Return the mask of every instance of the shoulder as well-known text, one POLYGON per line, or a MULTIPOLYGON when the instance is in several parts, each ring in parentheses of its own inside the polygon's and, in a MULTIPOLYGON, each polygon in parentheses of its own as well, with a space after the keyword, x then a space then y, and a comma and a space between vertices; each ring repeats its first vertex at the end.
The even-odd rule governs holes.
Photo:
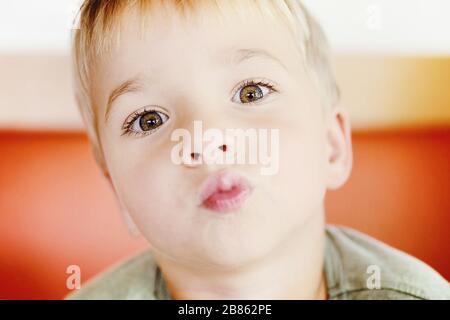
POLYGON ((331 295, 338 299, 446 299, 450 299, 450 285, 442 276, 425 263, 407 254, 358 231, 346 227, 328 226, 326 230, 328 243, 327 254, 335 257, 328 257, 328 267, 333 269, 330 277, 332 281, 331 295))
POLYGON ((100 299, 104 300, 147 299, 155 299, 153 285, 155 281, 156 263, 150 251, 144 251, 124 261, 115 264, 82 285, 82 288, 68 295, 65 299, 72 300, 93 300, 100 299))

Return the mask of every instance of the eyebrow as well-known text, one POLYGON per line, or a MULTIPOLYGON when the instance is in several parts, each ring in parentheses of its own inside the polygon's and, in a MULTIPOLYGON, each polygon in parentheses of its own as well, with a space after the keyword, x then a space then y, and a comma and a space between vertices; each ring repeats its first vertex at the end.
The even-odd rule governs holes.
POLYGON ((109 96, 107 103, 105 114, 105 120, 107 120, 109 116, 113 102, 120 96, 126 94, 126 93, 135 92, 141 89, 142 87, 141 81, 141 77, 139 76, 135 76, 135 77, 124 82, 114 89, 109 96))
POLYGON ((231 57, 229 63, 235 64, 239 64, 247 60, 257 57, 266 59, 274 61, 287 71, 288 69, 284 63, 277 57, 268 51, 264 49, 252 48, 247 49, 230 49, 226 51, 226 56, 231 57), (230 53, 231 50, 231 55, 230 53))
MULTIPOLYGON (((270 60, 275 62, 279 65, 285 70, 288 71, 286 65, 278 58, 272 54, 268 51, 263 49, 254 48, 242 49, 236 49, 232 48, 225 51, 225 55, 222 51, 220 61, 230 64, 238 65, 253 58, 261 58, 270 60)), ((105 121, 107 121, 111 110, 113 102, 119 97, 127 93, 139 91, 142 87, 142 77, 139 75, 131 79, 127 80, 114 89, 109 96, 107 103, 105 114, 105 121)))

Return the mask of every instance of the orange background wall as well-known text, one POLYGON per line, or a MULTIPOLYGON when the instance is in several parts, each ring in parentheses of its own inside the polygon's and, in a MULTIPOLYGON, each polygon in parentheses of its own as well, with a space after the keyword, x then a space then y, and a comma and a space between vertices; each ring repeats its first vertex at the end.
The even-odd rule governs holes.
MULTIPOLYGON (((34 132, 5 132, 0 133, 0 299, 24 298, 29 299, 62 298, 67 292, 65 284, 67 266, 73 264, 81 266, 82 281, 87 280, 105 267, 144 248, 146 243, 141 239, 131 239, 122 223, 112 191, 96 167, 85 136, 80 133, 34 132)), ((450 245, 448 230, 450 219, 450 128, 412 129, 358 132, 353 133, 354 155, 354 168, 349 181, 343 188, 327 195, 327 215, 330 222, 342 224, 356 228, 420 258, 436 269, 446 278, 450 279, 450 263, 448 256, 450 245)))

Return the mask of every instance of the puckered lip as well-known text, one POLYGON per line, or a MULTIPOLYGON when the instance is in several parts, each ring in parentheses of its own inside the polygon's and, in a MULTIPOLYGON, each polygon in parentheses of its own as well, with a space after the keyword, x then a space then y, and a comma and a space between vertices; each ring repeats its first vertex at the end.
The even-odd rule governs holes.
POLYGON ((249 181, 242 175, 234 171, 227 169, 210 174, 200 187, 199 199, 198 200, 200 206, 217 211, 232 211, 238 208, 247 197, 251 194, 253 187, 249 181), (213 205, 211 199, 216 198, 220 194, 224 194, 223 199, 215 201, 213 205), (228 196, 226 193, 230 192, 228 196))

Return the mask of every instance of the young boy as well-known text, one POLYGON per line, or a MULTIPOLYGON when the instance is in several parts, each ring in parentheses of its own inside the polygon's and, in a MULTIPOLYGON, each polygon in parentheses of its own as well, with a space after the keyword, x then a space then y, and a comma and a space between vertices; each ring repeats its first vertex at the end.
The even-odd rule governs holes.
POLYGON ((450 295, 449 283, 424 263, 356 231, 324 224, 324 197, 327 189, 336 189, 345 183, 352 168, 352 152, 349 120, 345 110, 338 103, 338 91, 330 66, 325 38, 320 28, 297 0, 260 1, 256 0, 170 0, 160 1, 86 0, 80 12, 80 27, 74 34, 74 52, 78 103, 99 165, 112 184, 130 227, 139 231, 149 243, 151 249, 103 273, 68 298, 75 299, 449 299, 450 295), (248 149, 236 147, 226 134, 219 138, 218 132, 235 128, 260 138, 249 143, 249 148, 258 147, 258 156, 266 161, 237 163, 229 161, 248 149), (205 130, 215 130, 209 138, 198 139, 199 124, 205 130), (198 137, 178 145, 175 138, 187 134, 198 137), (269 163, 273 170, 265 174, 261 169, 269 163), (216 161, 220 155, 228 161, 216 161))

